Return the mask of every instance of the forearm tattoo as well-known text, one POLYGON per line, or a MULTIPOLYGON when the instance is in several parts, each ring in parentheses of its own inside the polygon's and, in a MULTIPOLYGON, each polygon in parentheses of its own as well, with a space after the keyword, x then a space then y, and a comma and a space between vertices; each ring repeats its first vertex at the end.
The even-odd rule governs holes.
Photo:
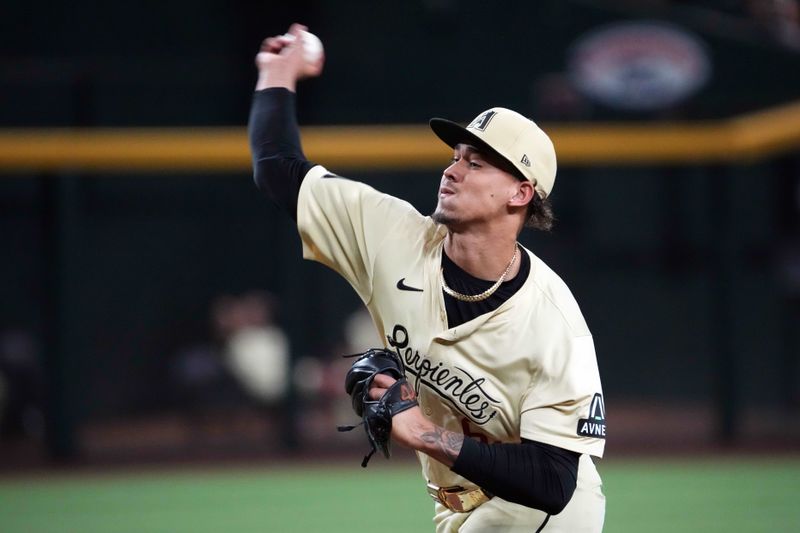
POLYGON ((420 437, 423 442, 434 446, 439 450, 449 459, 453 462, 457 459, 462 447, 465 435, 446 430, 440 427, 436 427, 433 431, 423 433, 420 437))

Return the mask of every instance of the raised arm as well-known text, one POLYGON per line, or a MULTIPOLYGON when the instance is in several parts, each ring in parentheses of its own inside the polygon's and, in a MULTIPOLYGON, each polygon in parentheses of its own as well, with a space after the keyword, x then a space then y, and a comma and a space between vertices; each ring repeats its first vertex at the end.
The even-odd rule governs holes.
POLYGON ((309 62, 303 52, 303 38, 304 26, 293 24, 287 35, 271 37, 264 40, 255 61, 258 71, 258 79, 249 117, 249 137, 254 169, 254 181, 265 194, 296 220, 297 196, 303 178, 314 165, 303 154, 296 117, 296 81, 321 74, 325 56, 321 54, 315 62, 309 62))
POLYGON ((255 60, 258 71, 258 78, 256 86, 256 91, 272 88, 283 88, 295 93, 297 81, 307 78, 316 77, 322 73, 324 62, 324 54, 321 54, 310 63, 303 49, 303 33, 308 31, 305 26, 298 24, 292 24, 287 34, 267 38, 263 42, 255 60))

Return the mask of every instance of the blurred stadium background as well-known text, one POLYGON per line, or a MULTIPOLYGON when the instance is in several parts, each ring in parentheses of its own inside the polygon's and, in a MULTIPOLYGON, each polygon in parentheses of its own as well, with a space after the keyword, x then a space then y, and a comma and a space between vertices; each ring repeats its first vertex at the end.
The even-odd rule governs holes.
POLYGON ((327 45, 324 77, 300 85, 299 110, 308 157, 340 173, 368 182, 429 212, 448 152, 427 130, 428 117, 442 116, 466 122, 484 108, 500 104, 531 116, 553 135, 561 164, 553 201, 559 222, 553 235, 523 234, 522 241, 558 271, 576 294, 595 338, 608 409, 608 456, 600 463, 609 503, 606 531, 800 531, 800 216, 800 7, 796 0, 541 0, 537 2, 414 0, 403 2, 158 2, 101 4, 80 0, 8 4, 0 21, 0 468, 0 531, 429 531, 431 508, 412 457, 400 451, 393 463, 374 460, 367 472, 357 468, 363 445, 359 435, 336 434, 334 426, 352 418, 340 389, 344 369, 337 356, 376 342, 348 285, 322 266, 303 262, 293 226, 252 185, 245 127, 255 73, 252 60, 262 38, 283 32, 292 20, 306 24, 327 45), (363 514, 363 501, 374 501, 376 515, 363 514))

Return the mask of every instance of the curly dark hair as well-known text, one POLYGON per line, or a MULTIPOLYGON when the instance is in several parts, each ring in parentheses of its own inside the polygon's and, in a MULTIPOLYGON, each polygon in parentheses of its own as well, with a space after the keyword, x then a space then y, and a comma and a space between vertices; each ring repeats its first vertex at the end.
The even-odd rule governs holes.
POLYGON ((540 198, 539 194, 535 193, 531 201, 528 205, 527 212, 527 218, 523 227, 531 228, 547 232, 551 231, 555 221, 555 218, 551 202, 546 198, 540 198))

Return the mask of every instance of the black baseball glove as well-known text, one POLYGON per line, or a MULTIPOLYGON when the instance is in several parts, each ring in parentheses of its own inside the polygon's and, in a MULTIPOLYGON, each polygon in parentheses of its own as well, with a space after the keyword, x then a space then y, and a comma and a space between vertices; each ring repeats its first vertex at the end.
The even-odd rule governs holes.
POLYGON ((360 424, 348 426, 339 426, 338 431, 350 431, 363 423, 371 449, 362 462, 362 467, 366 467, 371 456, 379 449, 387 459, 391 456, 390 441, 393 416, 418 404, 413 387, 406 380, 402 361, 396 353, 380 348, 373 348, 362 354, 358 354, 349 357, 359 356, 345 377, 345 390, 351 396, 353 409, 363 419, 360 424), (371 400, 368 393, 376 374, 385 374, 396 379, 379 400, 371 400))

